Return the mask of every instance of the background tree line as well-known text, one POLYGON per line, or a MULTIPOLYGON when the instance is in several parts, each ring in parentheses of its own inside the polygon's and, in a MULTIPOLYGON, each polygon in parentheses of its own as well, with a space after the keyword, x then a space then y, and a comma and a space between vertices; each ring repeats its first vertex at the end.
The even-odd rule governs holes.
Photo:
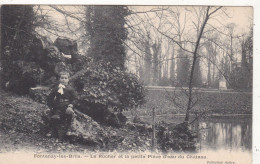
MULTIPOLYGON (((171 86, 187 87, 189 80, 189 71, 191 70, 192 58, 190 51, 192 51, 192 46, 196 43, 193 39, 199 35, 201 26, 205 17, 205 8, 201 7, 185 7, 181 9, 178 7, 162 7, 148 10, 134 14, 131 19, 135 20, 136 24, 144 24, 142 29, 139 25, 132 32, 134 33, 131 39, 130 44, 136 39, 134 46, 139 47, 135 50, 143 53, 137 54, 134 63, 136 72, 145 83, 146 85, 171 86)), ((247 45, 243 42, 250 42, 253 36, 252 29, 252 23, 247 32, 239 32, 238 28, 235 23, 216 24, 215 20, 221 21, 226 15, 226 19, 230 18, 228 9, 222 8, 213 19, 209 21, 208 25, 202 35, 201 42, 198 48, 198 58, 196 61, 196 66, 194 72, 194 86, 199 87, 219 88, 219 80, 227 80, 227 88, 236 89, 252 89, 252 78, 251 74, 252 70, 252 46, 247 45)), ((250 17, 248 21, 250 22, 250 17)))

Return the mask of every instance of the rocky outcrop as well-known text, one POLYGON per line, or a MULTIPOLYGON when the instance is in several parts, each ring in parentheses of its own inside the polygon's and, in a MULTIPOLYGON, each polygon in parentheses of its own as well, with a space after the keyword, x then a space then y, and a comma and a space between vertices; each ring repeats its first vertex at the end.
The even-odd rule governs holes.
POLYGON ((106 138, 108 137, 108 133, 95 121, 90 117, 82 113, 77 110, 73 110, 75 111, 75 116, 72 120, 71 126, 66 134, 69 139, 73 141, 78 141, 84 143, 88 143, 98 145, 104 147, 106 146, 105 143, 106 138))

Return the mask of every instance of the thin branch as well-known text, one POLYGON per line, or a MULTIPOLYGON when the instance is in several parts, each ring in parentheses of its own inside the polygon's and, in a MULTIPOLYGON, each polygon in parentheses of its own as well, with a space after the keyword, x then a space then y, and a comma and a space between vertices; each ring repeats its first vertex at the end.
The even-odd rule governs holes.
POLYGON ((165 8, 157 9, 153 9, 146 11, 141 12, 141 11, 138 12, 134 11, 136 12, 131 11, 129 15, 138 14, 145 14, 149 13, 153 12, 151 13, 161 12, 168 9, 169 7, 165 8))
POLYGON ((81 22, 88 23, 84 21, 78 17, 74 16, 74 15, 62 10, 55 6, 51 5, 48 6, 50 7, 61 13, 66 16, 73 18, 81 22))
POLYGON ((222 6, 219 7, 210 13, 208 14, 208 18, 209 17, 216 12, 222 8, 222 6))

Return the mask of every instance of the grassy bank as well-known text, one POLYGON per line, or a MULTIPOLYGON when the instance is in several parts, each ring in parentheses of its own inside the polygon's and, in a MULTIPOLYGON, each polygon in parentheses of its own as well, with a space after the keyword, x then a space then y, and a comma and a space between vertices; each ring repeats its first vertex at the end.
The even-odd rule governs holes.
MULTIPOLYGON (((193 94, 193 100, 195 104, 191 112, 198 111, 209 111, 214 114, 226 115, 235 114, 252 114, 252 93, 248 92, 239 92, 231 90, 223 91, 225 90, 204 89, 200 90, 196 89, 193 94)), ((137 111, 138 115, 144 116, 144 115, 148 116, 152 114, 152 107, 156 107, 156 115, 168 115, 170 114, 181 115, 185 114, 188 98, 187 94, 187 90, 184 90, 172 88, 148 88, 146 94, 146 103, 138 108, 137 107, 137 111)))

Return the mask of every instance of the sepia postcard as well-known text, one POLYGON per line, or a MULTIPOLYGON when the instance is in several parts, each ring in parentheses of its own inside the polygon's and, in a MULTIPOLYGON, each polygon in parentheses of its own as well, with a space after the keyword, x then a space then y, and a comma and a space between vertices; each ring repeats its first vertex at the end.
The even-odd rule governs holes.
POLYGON ((231 5, 213 4, 172 4, 138 4, 134 5, 118 4, 58 4, 2 4, 0 10, 1 24, 0 95, 0 163, 116 163, 166 163, 219 164, 246 164, 257 163, 259 149, 257 139, 258 133, 256 125, 258 114, 257 107, 258 85, 257 45, 258 35, 256 16, 257 6, 238 4, 231 5))

